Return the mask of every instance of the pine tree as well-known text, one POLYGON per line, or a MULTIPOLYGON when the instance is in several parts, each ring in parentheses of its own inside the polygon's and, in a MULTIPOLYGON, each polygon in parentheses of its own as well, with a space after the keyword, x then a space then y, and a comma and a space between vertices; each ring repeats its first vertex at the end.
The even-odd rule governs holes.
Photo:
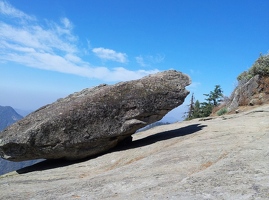
POLYGON ((219 104, 222 100, 224 96, 223 97, 223 92, 220 86, 221 85, 216 85, 214 91, 210 91, 210 93, 208 94, 203 94, 208 97, 205 100, 207 101, 201 103, 197 100, 196 102, 194 96, 194 94, 192 94, 188 112, 185 113, 187 113, 187 117, 186 120, 190 120, 195 118, 206 117, 210 116, 214 107, 219 105, 219 104), (195 103, 193 102, 195 101, 195 103))
POLYGON ((189 107, 189 111, 187 112, 188 114, 187 119, 192 119, 193 118, 194 106, 194 94, 192 93, 191 99, 189 107))
POLYGON ((221 89, 220 85, 216 85, 214 91, 210 91, 210 93, 208 94, 203 94, 208 97, 208 98, 204 100, 208 101, 209 104, 213 104, 213 106, 218 106, 221 101, 222 101, 223 95, 223 91, 221 89))
POLYGON ((209 98, 205 99, 208 102, 203 102, 201 108, 202 117, 208 117, 212 112, 213 108, 219 105, 223 98, 224 97, 223 92, 220 86, 221 85, 216 85, 214 91, 210 91, 210 93, 208 94, 203 94, 209 98))
POLYGON ((194 105, 193 114, 192 118, 193 116, 193 118, 197 118, 201 117, 201 112, 200 103, 197 99, 194 105))

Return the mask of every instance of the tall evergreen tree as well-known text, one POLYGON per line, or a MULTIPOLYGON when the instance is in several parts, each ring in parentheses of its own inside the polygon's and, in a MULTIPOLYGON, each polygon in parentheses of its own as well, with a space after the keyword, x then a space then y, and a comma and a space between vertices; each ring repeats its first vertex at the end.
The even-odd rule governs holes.
POLYGON ((191 99, 188 112, 186 113, 188 114, 187 119, 192 119, 193 118, 194 106, 194 94, 192 93, 191 99))
POLYGON ((197 99, 194 105, 193 113, 192 117, 194 118, 198 118, 201 117, 200 103, 197 99))
POLYGON ((213 104, 213 106, 218 106, 219 104, 222 100, 223 96, 223 92, 220 86, 221 85, 216 85, 214 91, 210 91, 210 93, 208 94, 203 94, 208 97, 208 98, 204 100, 208 101, 209 104, 213 104))
POLYGON ((200 117, 207 117, 212 113, 213 107, 214 107, 212 103, 208 102, 203 102, 202 104, 201 102, 200 113, 200 117))
POLYGON ((219 104, 222 100, 224 96, 223 97, 223 92, 220 86, 221 85, 216 85, 214 91, 210 91, 210 93, 208 94, 203 94, 208 98, 204 99, 207 101, 201 103, 197 100, 196 102, 194 96, 194 94, 192 94, 188 112, 185 113, 187 113, 187 117, 186 120, 190 120, 195 118, 206 117, 210 116, 214 107, 218 106, 219 104), (193 102, 195 101, 195 103, 193 102))

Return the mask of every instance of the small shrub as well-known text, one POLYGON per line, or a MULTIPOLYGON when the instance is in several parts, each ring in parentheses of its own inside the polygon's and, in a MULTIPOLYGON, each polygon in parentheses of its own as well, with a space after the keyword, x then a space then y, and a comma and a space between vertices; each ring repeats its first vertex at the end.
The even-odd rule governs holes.
POLYGON ((260 56, 254 63, 251 68, 247 71, 242 72, 237 78, 238 81, 240 86, 241 85, 244 84, 253 77, 257 75, 261 76, 262 77, 268 77, 269 75, 269 54, 265 55, 260 55, 260 56))
POLYGON ((237 80, 241 83, 239 84, 244 84, 248 81, 253 77, 249 72, 245 71, 241 73, 237 78, 237 80))
POLYGON ((223 115, 227 113, 227 108, 225 107, 221 109, 217 112, 218 117, 219 116, 223 115))
POLYGON ((264 56, 262 55, 260 56, 257 61, 256 60, 252 67, 249 71, 249 73, 253 75, 254 76, 258 74, 258 75, 263 76, 269 76, 269 54, 264 56))

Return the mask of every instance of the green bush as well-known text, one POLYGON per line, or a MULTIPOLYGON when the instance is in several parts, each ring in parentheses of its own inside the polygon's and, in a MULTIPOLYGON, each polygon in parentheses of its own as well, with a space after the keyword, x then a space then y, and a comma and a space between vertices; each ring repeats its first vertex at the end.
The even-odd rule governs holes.
POLYGON ((247 71, 245 71, 241 73, 237 78, 238 81, 244 83, 251 79, 253 76, 247 71))
POLYGON ((269 53, 268 55, 262 56, 261 55, 258 59, 250 69, 249 72, 252 76, 258 75, 263 76, 269 76, 269 53))
POLYGON ((227 108, 225 107, 221 109, 217 112, 218 117, 219 116, 224 115, 226 112, 227 114, 227 108))
POLYGON ((238 76, 237 79, 240 83, 244 83, 251 79, 253 77, 257 75, 259 75, 263 77, 265 76, 269 76, 269 54, 265 55, 260 55, 260 57, 259 57, 248 71, 245 71, 238 76))

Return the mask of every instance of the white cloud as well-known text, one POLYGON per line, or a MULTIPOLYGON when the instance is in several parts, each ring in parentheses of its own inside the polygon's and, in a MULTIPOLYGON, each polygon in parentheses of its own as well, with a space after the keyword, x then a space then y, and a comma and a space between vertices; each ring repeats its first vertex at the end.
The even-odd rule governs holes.
POLYGON ((156 69, 154 70, 140 70, 134 71, 128 70, 124 68, 120 67, 116 68, 114 68, 107 74, 106 75, 106 80, 113 81, 116 79, 117 80, 121 80, 123 81, 139 79, 140 78, 147 75, 159 72, 160 71, 156 69))
POLYGON ((15 8, 6 2, 4 1, 0 1, 0 14, 8 16, 14 18, 18 18, 22 20, 35 20, 35 17, 31 17, 33 16, 28 15, 21 11, 15 8))
POLYGON ((66 54, 64 57, 65 59, 71 62, 78 63, 83 63, 83 62, 80 57, 77 56, 73 54, 66 54))
POLYGON ((108 49, 101 47, 97 48, 94 48, 92 51, 96 56, 102 59, 107 60, 115 61, 117 62, 124 63, 128 62, 127 57, 128 56, 124 53, 117 52, 111 49, 108 49))
MULTIPOLYGON (((22 47, 34 48, 37 51, 43 51, 52 52, 58 50, 65 52, 71 52, 73 53, 77 51, 76 46, 72 44, 73 38, 71 41, 66 37, 58 33, 58 30, 52 29, 45 29, 40 26, 30 24, 21 26, 16 26, 7 24, 0 21, 0 30, 1 28, 0 37, 1 39, 0 44, 3 42, 19 45, 22 47)), ((56 28, 61 29, 58 25, 56 28)))
POLYGON ((202 84, 199 82, 192 82, 189 86, 185 87, 190 90, 194 90, 198 88, 200 88, 198 87, 202 84))
MULTIPOLYGON (((46 20, 42 23, 35 18, 15 8, 11 5, 2 1, 0 3, 0 15, 10 16, 8 18, 0 19, 0 62, 12 62, 24 66, 65 73, 73 74, 90 78, 94 78, 104 81, 123 81, 140 78, 146 75, 157 72, 159 70, 138 70, 134 71, 119 67, 111 69, 101 66, 94 66, 88 62, 84 61, 79 55, 83 54, 85 50, 80 50, 77 45, 78 41, 78 37, 73 34, 73 26, 68 18, 61 18, 59 24, 53 21, 46 20), (19 18, 24 20, 18 20, 13 18, 19 18)), ((100 47, 92 49, 96 56, 100 57, 101 59, 110 60, 122 63, 128 62, 127 55, 113 50, 100 47)), ((86 45, 90 46, 89 39, 86 45)))
POLYGON ((193 69, 189 69, 190 73, 193 74, 200 74, 200 71, 198 70, 193 69))
POLYGON ((150 55, 144 56, 140 55, 136 57, 136 61, 140 66, 145 67, 153 65, 151 64, 155 64, 162 63, 164 61, 165 57, 164 55, 158 54, 154 56, 150 55))
MULTIPOLYGON (((6 61, 11 61, 15 62, 31 67, 53 71, 78 75, 90 78, 94 78, 102 80, 111 81, 124 81, 137 79, 150 74, 159 72, 156 70, 149 70, 151 71, 142 70, 132 71, 121 67, 110 69, 103 67, 91 67, 88 63, 84 62, 78 57, 71 55, 67 55, 64 57, 47 53, 31 52, 30 54, 24 55, 13 54, 11 53, 6 55, 5 58, 6 61), (77 63, 81 64, 78 67, 77 63)), ((2 60, 2 56, 0 54, 0 60, 2 60)))
POLYGON ((165 55, 159 54, 158 54, 154 56, 149 56, 149 60, 153 63, 162 63, 164 60, 165 59, 165 55))
POLYGON ((87 49, 92 49, 91 42, 88 38, 86 41, 87 41, 87 49))
POLYGON ((71 22, 70 22, 68 18, 61 18, 61 21, 65 28, 69 29, 73 29, 71 28, 73 27, 71 22))
POLYGON ((141 55, 136 57, 135 56, 136 61, 140 66, 145 67, 149 65, 145 63, 144 59, 141 55))

